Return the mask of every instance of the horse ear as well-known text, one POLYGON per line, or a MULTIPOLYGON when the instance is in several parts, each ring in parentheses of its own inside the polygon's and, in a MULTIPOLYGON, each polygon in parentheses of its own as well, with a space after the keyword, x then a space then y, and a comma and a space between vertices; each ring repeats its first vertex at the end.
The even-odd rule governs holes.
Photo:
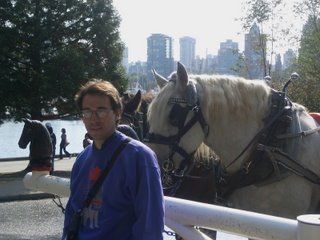
POLYGON ((138 90, 138 91, 130 102, 132 103, 133 107, 133 109, 137 110, 139 105, 141 101, 142 93, 141 95, 141 90, 138 90))
POLYGON ((140 90, 138 90, 138 91, 132 99, 130 99, 130 100, 124 107, 124 111, 128 113, 133 114, 138 108, 141 101, 142 95, 140 90))
POLYGON ((134 97, 135 100, 136 98, 136 101, 140 102, 141 100, 142 95, 141 90, 138 90, 138 91, 134 97))
POLYGON ((188 75, 186 70, 183 64, 179 62, 177 64, 177 81, 176 85, 177 89, 184 91, 188 84, 188 75))
POLYGON ((157 83, 157 84, 160 88, 161 90, 168 82, 168 80, 159 74, 153 69, 152 68, 153 75, 157 83))

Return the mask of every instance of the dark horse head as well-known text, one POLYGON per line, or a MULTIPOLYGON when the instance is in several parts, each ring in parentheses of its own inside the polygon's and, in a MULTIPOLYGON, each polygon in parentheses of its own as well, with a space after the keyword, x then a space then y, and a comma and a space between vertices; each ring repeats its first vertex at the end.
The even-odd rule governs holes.
POLYGON ((136 118, 135 115, 138 110, 141 100, 142 95, 140 90, 138 90, 138 92, 134 95, 129 96, 125 95, 122 99, 123 103, 123 111, 121 119, 121 123, 129 125, 135 125, 136 118))
POLYGON ((30 170, 46 171, 51 169, 51 161, 53 152, 51 140, 50 135, 46 127, 40 122, 36 120, 23 119, 25 124, 20 138, 18 143, 19 147, 25 149, 30 142, 30 153, 29 158, 30 156, 30 162, 27 168, 28 172, 30 170))
POLYGON ((138 139, 142 139, 142 132, 139 120, 138 114, 138 109, 141 101, 141 97, 142 95, 140 90, 134 95, 126 95, 122 97, 123 106, 123 110, 121 118, 120 123, 122 126, 128 126, 133 129, 136 133, 138 139))
POLYGON ((152 92, 148 92, 142 95, 140 90, 135 94, 127 95, 122 98, 123 100, 123 105, 124 107, 123 112, 120 123, 123 124, 131 126, 137 133, 140 139, 143 140, 146 136, 148 132, 147 112, 148 110, 149 105, 154 98, 156 94, 152 92))

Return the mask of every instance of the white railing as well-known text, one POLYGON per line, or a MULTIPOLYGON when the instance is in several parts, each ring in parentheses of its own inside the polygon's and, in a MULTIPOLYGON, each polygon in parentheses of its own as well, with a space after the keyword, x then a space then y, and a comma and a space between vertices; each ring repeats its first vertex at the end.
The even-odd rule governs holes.
MULTIPOLYGON (((289 219, 251 212, 207 204, 169 197, 165 197, 165 221, 167 226, 172 229, 182 237, 187 240, 209 240, 210 238, 192 226, 200 226, 204 228, 226 232, 249 238, 258 239, 275 240, 319 240, 320 232, 320 215, 316 214, 298 216, 297 220, 289 219)), ((63 197, 68 197, 70 193, 69 189, 70 181, 66 178, 61 178, 49 175, 48 172, 34 172, 26 174, 23 181, 27 188, 54 194, 63 197)))

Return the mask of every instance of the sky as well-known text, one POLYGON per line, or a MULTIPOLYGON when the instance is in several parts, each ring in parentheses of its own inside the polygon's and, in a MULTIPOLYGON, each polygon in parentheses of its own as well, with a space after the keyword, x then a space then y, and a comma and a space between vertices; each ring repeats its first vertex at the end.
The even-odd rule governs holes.
POLYGON ((186 36, 192 37, 196 39, 196 55, 204 57, 208 54, 216 55, 221 43, 229 39, 239 43, 239 49, 243 52, 244 36, 240 22, 234 19, 241 17, 241 0, 113 0, 113 5, 117 10, 122 20, 120 26, 120 37, 129 49, 129 62, 142 61, 146 61, 147 57, 147 38, 154 33, 161 33, 169 36, 174 39, 174 56, 175 60, 179 60, 179 38, 186 36))

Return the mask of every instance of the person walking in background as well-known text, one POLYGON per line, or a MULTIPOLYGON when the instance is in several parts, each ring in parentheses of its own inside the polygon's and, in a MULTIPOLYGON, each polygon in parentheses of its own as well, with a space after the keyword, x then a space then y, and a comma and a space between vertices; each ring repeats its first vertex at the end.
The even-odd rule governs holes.
POLYGON ((132 139, 126 144, 116 159, 111 169, 106 177, 100 185, 98 192, 90 202, 86 201, 91 188, 108 165, 115 150, 129 138, 116 129, 120 119, 122 110, 121 100, 118 91, 110 82, 99 80, 91 80, 84 85, 75 96, 76 104, 83 122, 88 133, 93 139, 93 144, 89 145, 78 155, 71 172, 70 181, 70 196, 66 206, 63 233, 62 239, 67 239, 68 233, 76 233, 79 239, 100 240, 104 239, 127 240, 162 240, 164 227, 164 200, 159 167, 155 153, 148 147, 139 141, 132 139))
POLYGON ((55 133, 54 132, 51 124, 49 122, 45 124, 46 127, 49 132, 52 144, 52 167, 51 174, 52 172, 53 170, 54 172, 54 162, 56 147, 56 142, 57 142, 55 133))
POLYGON ((63 155, 62 152, 64 152, 65 153, 67 157, 71 157, 71 155, 66 149, 66 148, 69 144, 68 140, 67 139, 66 129, 64 128, 62 128, 61 131, 62 135, 61 133, 60 151, 60 159, 63 159, 63 155))
POLYGON ((90 137, 91 136, 87 133, 86 133, 83 140, 83 148, 85 148, 92 143, 90 137))

